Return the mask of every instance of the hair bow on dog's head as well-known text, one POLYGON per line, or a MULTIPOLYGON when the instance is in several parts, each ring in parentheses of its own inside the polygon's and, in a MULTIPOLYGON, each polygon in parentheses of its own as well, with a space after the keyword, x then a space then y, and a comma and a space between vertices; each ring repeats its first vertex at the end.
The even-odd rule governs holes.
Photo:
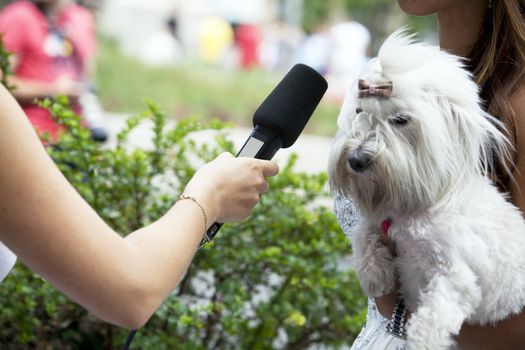
POLYGON ((371 84, 367 81, 359 78, 358 83, 358 97, 360 98, 374 96, 372 97, 376 97, 388 99, 391 94, 393 86, 392 81, 387 82, 379 84, 371 84))

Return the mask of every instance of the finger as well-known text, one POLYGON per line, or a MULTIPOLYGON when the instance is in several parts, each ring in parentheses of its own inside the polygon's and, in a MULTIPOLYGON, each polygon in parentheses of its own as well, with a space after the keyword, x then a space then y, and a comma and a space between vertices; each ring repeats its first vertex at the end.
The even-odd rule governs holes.
POLYGON ((228 152, 224 152, 218 155, 216 159, 226 159, 235 157, 230 153, 228 152))
POLYGON ((277 163, 272 161, 260 160, 263 172, 263 176, 265 177, 269 177, 277 175, 279 171, 279 167, 277 163))
POLYGON ((384 246, 385 245, 392 255, 395 255, 395 243, 389 238, 387 233, 383 232, 381 232, 380 237, 381 242, 384 246))
POLYGON ((259 193, 265 193, 269 190, 269 186, 268 181, 264 180, 263 180, 261 184, 260 184, 258 189, 259 193))

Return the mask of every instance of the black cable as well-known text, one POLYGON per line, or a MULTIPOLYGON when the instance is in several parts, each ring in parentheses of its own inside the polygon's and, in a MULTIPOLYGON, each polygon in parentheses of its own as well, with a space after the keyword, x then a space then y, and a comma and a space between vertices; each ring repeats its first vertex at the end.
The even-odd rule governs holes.
POLYGON ((137 332, 137 330, 131 330, 129 333, 125 343, 122 349, 123 350, 129 350, 130 345, 134 337, 137 332))

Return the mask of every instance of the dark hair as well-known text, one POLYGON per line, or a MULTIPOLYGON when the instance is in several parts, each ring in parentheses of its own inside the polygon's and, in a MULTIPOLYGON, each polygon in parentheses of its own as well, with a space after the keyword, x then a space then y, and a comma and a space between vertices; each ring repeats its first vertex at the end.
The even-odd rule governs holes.
MULTIPOLYGON (((523 0, 492 0, 486 13, 477 42, 473 46, 469 55, 469 65, 481 90, 481 97, 485 104, 485 109, 504 123, 507 127, 507 135, 512 143, 516 146, 516 116, 511 104, 511 98, 525 80, 525 5, 523 0)), ((504 170, 503 161, 498 159, 496 169, 497 183, 501 190, 507 191, 510 177, 504 170)), ((512 155, 513 164, 507 165, 509 170, 513 170, 516 157, 515 151, 512 155)))

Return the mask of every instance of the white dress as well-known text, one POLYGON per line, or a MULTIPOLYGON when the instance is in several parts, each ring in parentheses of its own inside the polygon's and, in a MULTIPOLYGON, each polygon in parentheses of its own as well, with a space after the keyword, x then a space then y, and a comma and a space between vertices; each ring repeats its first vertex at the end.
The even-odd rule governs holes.
POLYGON ((16 261, 16 257, 1 241, 0 244, 0 282, 5 278, 13 267, 16 261))
MULTIPOLYGON (((390 320, 383 317, 379 312, 373 299, 368 299, 368 312, 366 322, 358 336, 353 343, 351 350, 405 350, 405 317, 406 313, 402 303, 397 303, 393 316, 390 320)), ((355 207, 351 201, 341 196, 334 196, 334 211, 343 230, 348 239, 351 240, 351 230, 359 218, 358 214, 355 207)))
POLYGON ((388 320, 381 315, 378 310, 373 299, 368 299, 368 312, 366 322, 352 346, 351 350, 405 350, 405 340, 404 325, 397 333, 392 330, 392 326, 393 320, 388 320))

